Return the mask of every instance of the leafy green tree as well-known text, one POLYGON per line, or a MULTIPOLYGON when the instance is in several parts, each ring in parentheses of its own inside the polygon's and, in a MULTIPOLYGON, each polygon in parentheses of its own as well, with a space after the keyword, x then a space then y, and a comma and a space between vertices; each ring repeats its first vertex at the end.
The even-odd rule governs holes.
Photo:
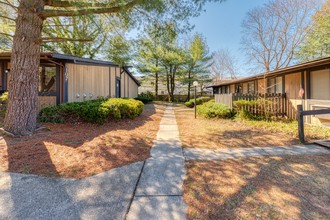
POLYGON ((299 49, 296 56, 299 61, 304 62, 330 56, 330 0, 327 0, 320 10, 316 12, 316 13, 313 17, 313 24, 314 22, 313 29, 307 35, 306 39, 304 40, 303 44, 299 49))
POLYGON ((133 58, 132 43, 132 42, 128 40, 122 35, 114 35, 116 36, 111 36, 107 48, 106 55, 107 53, 107 58, 113 62, 121 66, 125 66, 128 65, 133 58))
POLYGON ((173 42, 177 35, 177 28, 171 22, 167 22, 169 23, 163 24, 154 23, 146 27, 145 33, 138 41, 138 49, 137 60, 138 64, 137 66, 138 70, 146 76, 146 80, 150 80, 154 81, 155 91, 155 95, 158 96, 158 89, 159 83, 161 78, 164 78, 165 69, 160 62, 161 58, 163 55, 164 46, 170 42, 173 42))
POLYGON ((186 63, 184 69, 185 74, 182 81, 188 85, 187 101, 190 100, 190 92, 191 86, 194 81, 198 81, 200 85, 202 85, 209 81, 210 77, 207 77, 210 72, 209 70, 212 63, 211 61, 212 57, 209 54, 209 50, 206 42, 204 38, 199 34, 195 34, 193 38, 189 43, 188 47, 186 50, 186 63))
POLYGON ((186 55, 184 49, 178 46, 177 43, 176 39, 171 42, 165 45, 160 48, 160 53, 159 60, 164 69, 164 74, 166 82, 169 99, 170 102, 174 101, 174 91, 176 87, 176 83, 178 79, 179 78, 184 74, 183 65, 186 64, 186 55))

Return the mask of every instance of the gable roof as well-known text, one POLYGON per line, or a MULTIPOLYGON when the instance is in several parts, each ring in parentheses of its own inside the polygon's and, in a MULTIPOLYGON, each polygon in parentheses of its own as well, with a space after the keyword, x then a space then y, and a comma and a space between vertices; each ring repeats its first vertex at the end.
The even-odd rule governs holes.
POLYGON ((237 83, 246 82, 258 79, 262 79, 266 75, 267 78, 277 76, 283 74, 285 74, 292 73, 296 71, 301 71, 310 68, 318 67, 324 65, 330 65, 330 57, 326 57, 326 58, 319 59, 299 64, 291 66, 277 70, 271 71, 268 73, 263 73, 251 76, 238 79, 237 80, 225 81, 213 84, 208 86, 209 87, 207 88, 220 86, 233 84, 237 83))
MULTIPOLYGON (((40 59, 51 60, 53 59, 58 60, 69 61, 78 64, 91 64, 102 65, 109 66, 118 67, 120 66, 112 62, 108 61, 97 60, 93 59, 78 57, 70 55, 66 55, 57 53, 47 52, 42 52, 40 55, 40 59)), ((130 71, 129 72, 128 66, 124 66, 126 67, 122 67, 126 73, 130 76, 137 85, 140 86, 140 82, 134 77, 130 71)), ((11 56, 11 52, 4 52, 0 53, 0 60, 10 60, 11 56)))

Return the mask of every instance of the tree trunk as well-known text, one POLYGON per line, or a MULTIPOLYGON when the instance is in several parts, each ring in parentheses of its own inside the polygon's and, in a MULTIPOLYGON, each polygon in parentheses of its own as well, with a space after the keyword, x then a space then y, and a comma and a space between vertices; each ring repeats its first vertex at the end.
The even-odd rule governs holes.
POLYGON ((43 20, 37 15, 44 10, 44 0, 21 0, 18 10, 16 22, 16 30, 14 38, 11 59, 10 79, 8 87, 9 95, 8 105, 4 125, 4 129, 16 135, 26 135, 31 133, 36 128, 37 118, 38 81, 39 68, 40 62, 40 40, 43 22, 43 20))
POLYGON ((188 92, 186 101, 189 101, 190 100, 190 96, 191 82, 191 73, 189 70, 188 75, 188 92))
MULTIPOLYGON (((155 75, 155 95, 157 98, 158 94, 158 86, 159 76, 159 72, 156 72, 155 75)), ((158 58, 156 61, 156 66, 158 69, 158 58)))
POLYGON ((156 72, 155 75, 155 95, 157 98, 158 94, 158 80, 159 82, 158 76, 158 72, 156 72))

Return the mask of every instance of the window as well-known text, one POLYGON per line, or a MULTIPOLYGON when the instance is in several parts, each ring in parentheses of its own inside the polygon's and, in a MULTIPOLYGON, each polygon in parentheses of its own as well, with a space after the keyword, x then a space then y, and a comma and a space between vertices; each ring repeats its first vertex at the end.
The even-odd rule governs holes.
POLYGON ((276 93, 282 93, 282 77, 277 77, 276 80, 276 93))
POLYGON ((239 84, 235 84, 235 93, 242 93, 242 84, 241 83, 239 84))
POLYGON ((278 77, 269 79, 268 78, 267 93, 282 93, 282 77, 278 77))
POLYGON ((39 69, 39 95, 44 96, 51 96, 56 95, 56 66, 54 65, 42 65, 39 69))
POLYGON ((248 93, 250 94, 254 94, 255 92, 255 82, 253 81, 249 82, 248 83, 248 93))
POLYGON ((230 93, 230 86, 228 85, 226 86, 225 87, 225 93, 228 94, 230 93))

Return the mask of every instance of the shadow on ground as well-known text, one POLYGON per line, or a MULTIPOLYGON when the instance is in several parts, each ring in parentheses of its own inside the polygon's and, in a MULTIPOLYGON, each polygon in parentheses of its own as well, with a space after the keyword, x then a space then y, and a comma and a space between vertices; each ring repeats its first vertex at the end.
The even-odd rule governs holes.
POLYGON ((189 219, 327 219, 330 215, 330 209, 328 205, 330 201, 330 193, 329 189, 330 175, 330 155, 300 155, 298 156, 254 157, 235 159, 230 159, 213 162, 196 162, 190 161, 186 164, 188 176, 184 184, 184 196, 185 200, 188 205, 188 215, 189 219))

